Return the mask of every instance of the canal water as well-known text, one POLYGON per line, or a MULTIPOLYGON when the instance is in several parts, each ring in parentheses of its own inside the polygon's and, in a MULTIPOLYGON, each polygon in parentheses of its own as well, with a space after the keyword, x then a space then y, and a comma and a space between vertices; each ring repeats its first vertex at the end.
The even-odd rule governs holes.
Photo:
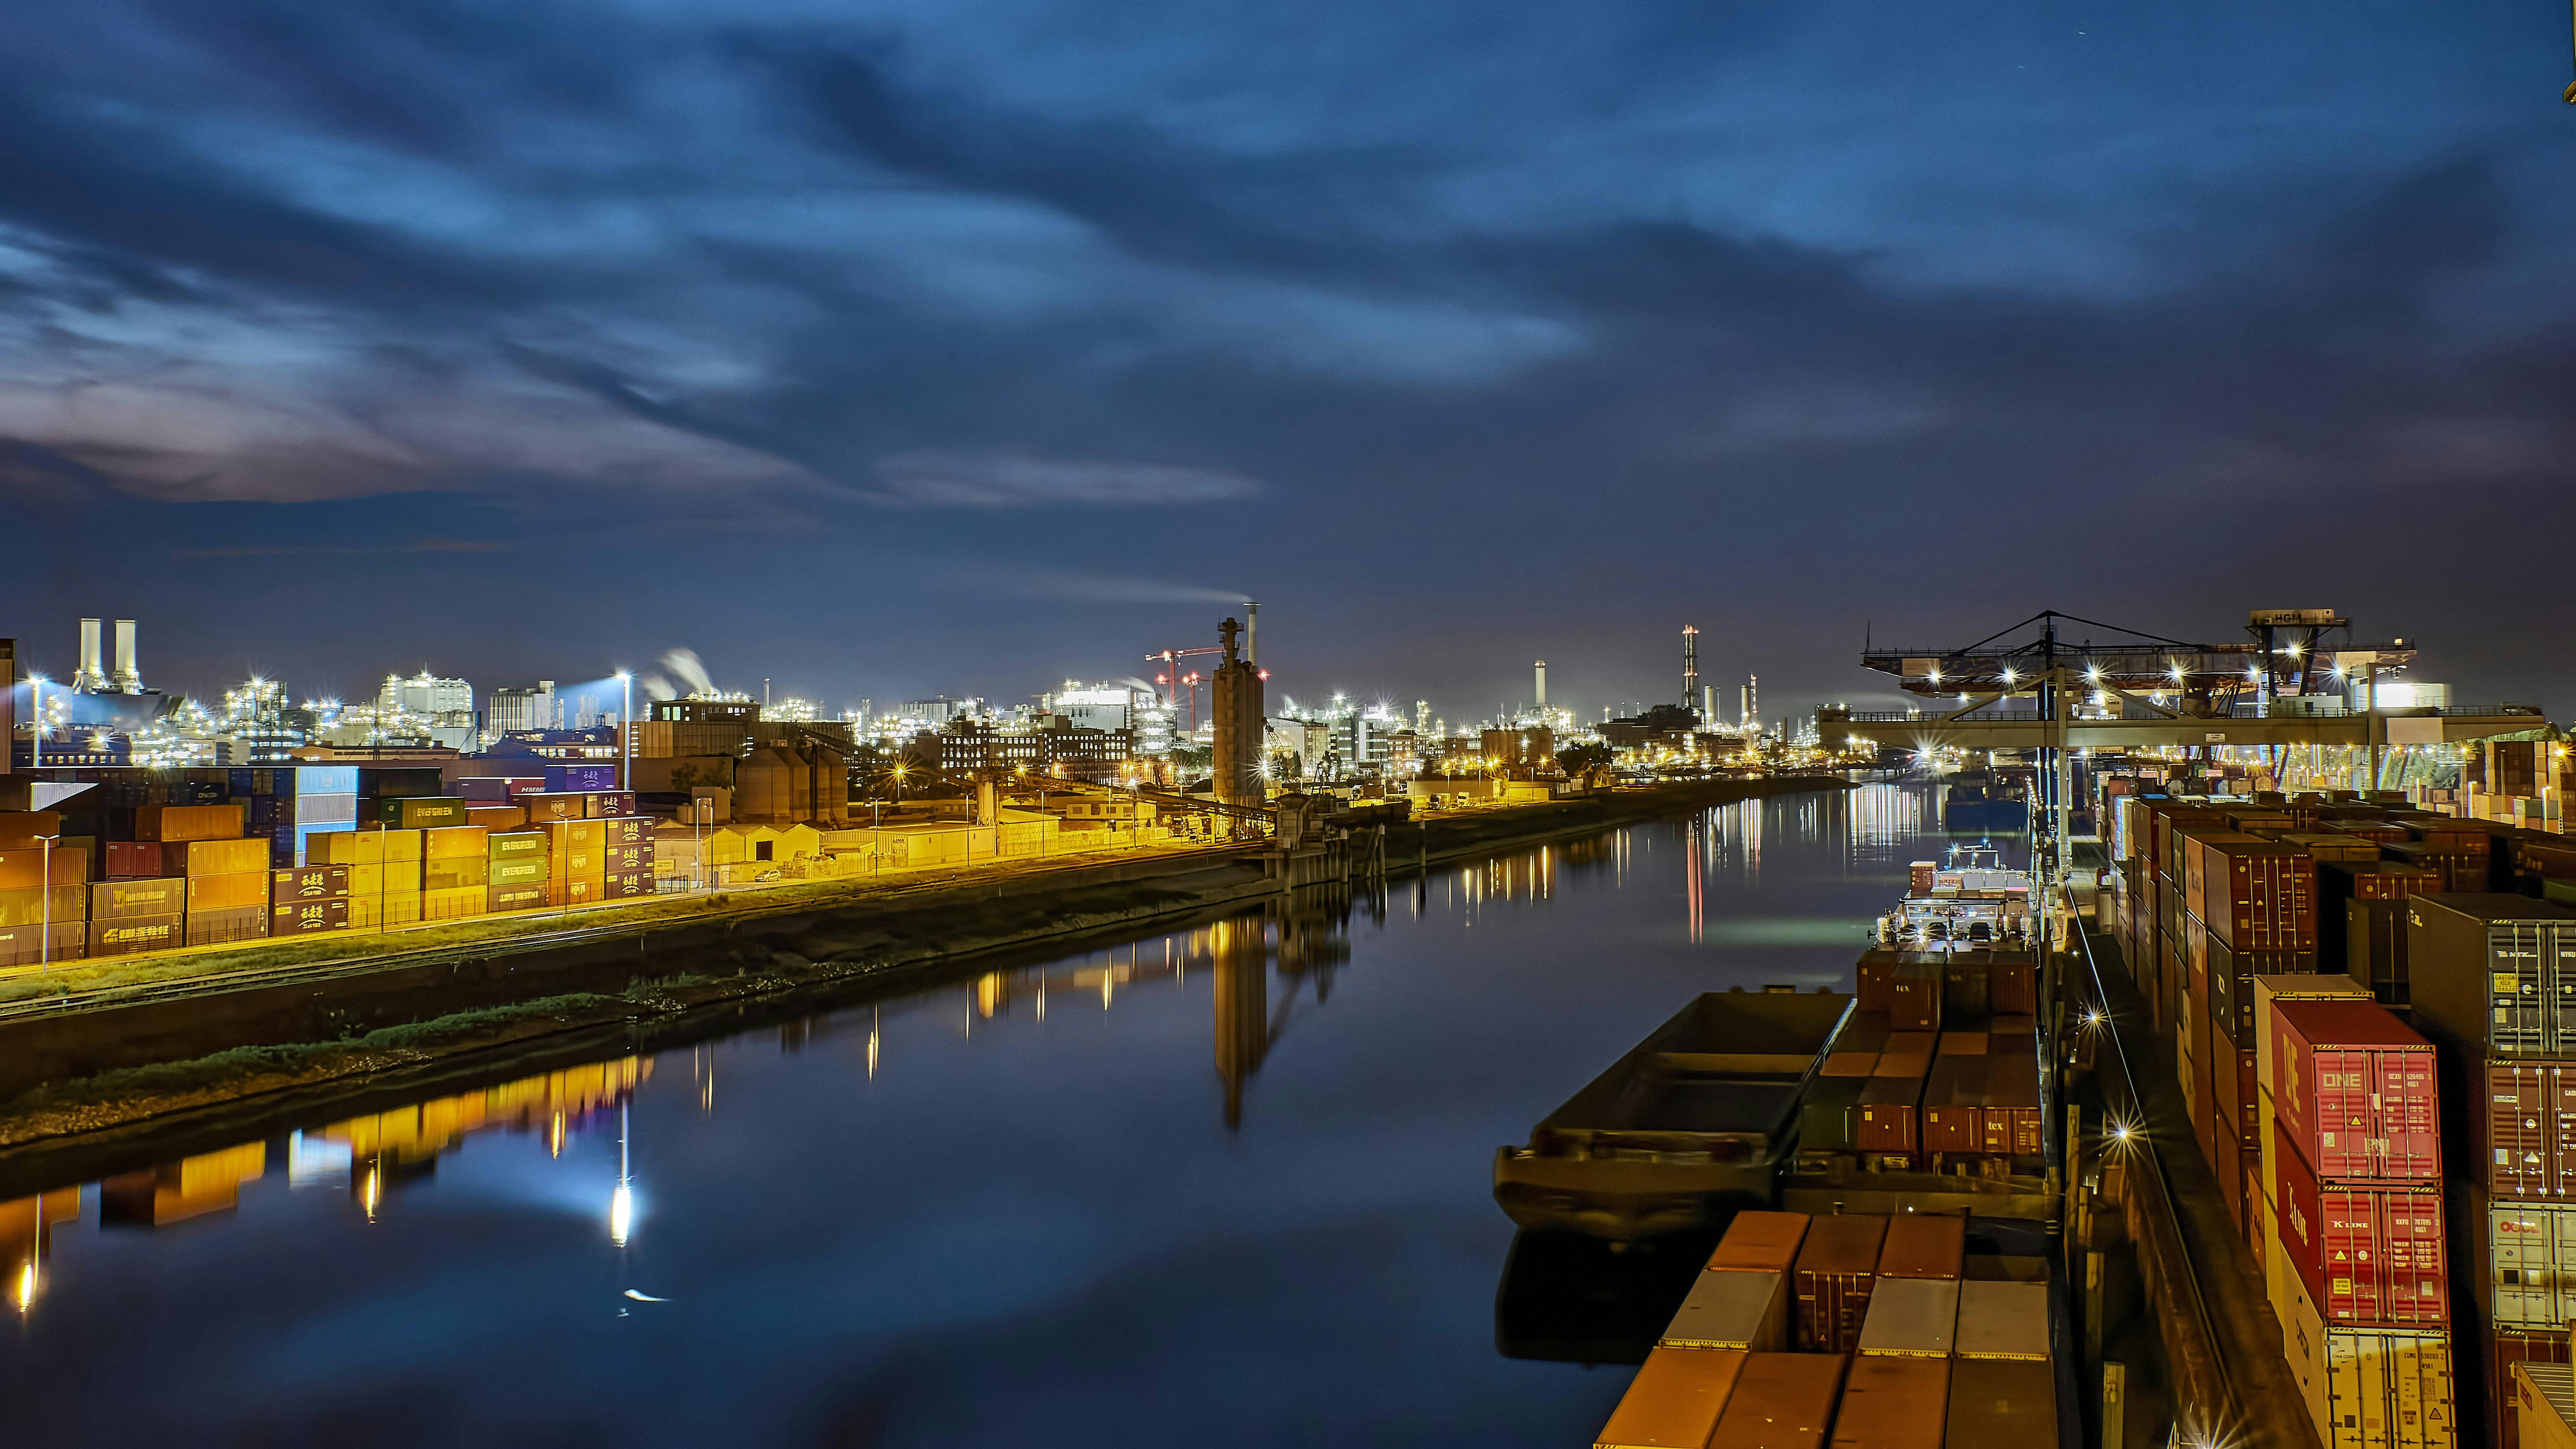
POLYGON ((1515 1233, 1489 1196, 1492 1156, 1699 991, 1848 985, 1866 923, 1903 890, 1905 862, 1940 854, 1929 791, 1877 785, 1749 802, 1479 863, 1345 899, 1301 902, 687 1047, 508 1082, 355 1119, 320 1110, 291 1132, 0 1205, 9 1302, 0 1329, 0 1390, 11 1444, 1057 1445, 1586 1444, 1629 1379, 1628 1368, 1508 1356, 1497 1347, 1496 1293, 1515 1233))

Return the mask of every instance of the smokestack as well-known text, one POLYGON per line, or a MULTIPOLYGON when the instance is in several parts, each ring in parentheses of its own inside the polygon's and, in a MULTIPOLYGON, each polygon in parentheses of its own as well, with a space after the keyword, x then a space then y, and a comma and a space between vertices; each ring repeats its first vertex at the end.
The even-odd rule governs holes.
POLYGON ((82 618, 80 622, 78 664, 70 687, 77 692, 97 691, 104 687, 106 681, 102 645, 102 621, 97 618, 82 618))
POLYGON ((1544 711, 1547 706, 1546 672, 1548 666, 1543 659, 1535 662, 1535 706, 1540 711, 1544 711))
POLYGON ((1703 724, 1713 726, 1718 722, 1714 698, 1714 685, 1703 685, 1701 715, 1703 724))
POLYGON ((1699 694, 1699 675, 1696 659, 1696 639, 1699 631, 1693 626, 1686 626, 1683 630, 1683 673, 1681 703, 1686 710, 1699 694))
POLYGON ((1247 601, 1246 662, 1257 668, 1257 631, 1259 602, 1255 601, 1247 601))
POLYGON ((130 694, 140 693, 142 689, 136 657, 136 620, 119 618, 114 625, 114 686, 118 692, 130 694))

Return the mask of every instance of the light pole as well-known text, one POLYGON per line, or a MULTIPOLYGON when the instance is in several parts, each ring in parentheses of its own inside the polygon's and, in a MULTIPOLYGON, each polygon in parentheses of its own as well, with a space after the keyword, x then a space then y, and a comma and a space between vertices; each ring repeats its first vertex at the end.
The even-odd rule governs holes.
POLYGON ((50 875, 50 849, 52 844, 62 836, 58 835, 40 835, 35 837, 40 843, 40 884, 42 888, 42 898, 40 906, 40 977, 49 974, 51 933, 50 907, 53 884, 50 875))
POLYGON ((32 723, 31 746, 31 769, 41 767, 41 750, 44 725, 41 694, 43 685, 47 682, 42 673, 31 673, 29 677, 31 691, 32 723))
POLYGON ((615 676, 622 688, 620 739, 621 757, 620 792, 630 791, 633 730, 632 707, 632 678, 629 672, 621 670, 615 676))

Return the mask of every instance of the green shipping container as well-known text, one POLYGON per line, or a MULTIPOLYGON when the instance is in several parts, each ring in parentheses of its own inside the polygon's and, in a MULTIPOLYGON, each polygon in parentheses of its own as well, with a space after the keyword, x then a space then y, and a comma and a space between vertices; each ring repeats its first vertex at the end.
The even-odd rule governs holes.
POLYGON ((546 857, 538 855, 533 857, 511 858, 494 858, 489 861, 487 884, 495 888, 522 885, 542 885, 549 879, 549 869, 546 857))
POLYGON ((548 854, 549 838, 545 831, 494 832, 488 839, 488 856, 496 864, 504 860, 534 859, 542 863, 548 854))
POLYGON ((399 829, 418 829, 465 825, 469 822, 466 813, 469 802, 460 798, 431 797, 390 799, 383 801, 383 823, 399 829))

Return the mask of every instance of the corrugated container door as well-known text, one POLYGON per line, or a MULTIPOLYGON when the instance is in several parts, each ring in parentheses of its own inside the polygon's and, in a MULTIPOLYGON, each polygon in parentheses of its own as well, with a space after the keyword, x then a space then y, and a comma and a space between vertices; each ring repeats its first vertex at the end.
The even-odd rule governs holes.
POLYGON ((2360 1449, 2445 1449, 2457 1443, 2448 1340, 2444 1335, 2418 1332, 2328 1330, 2325 1351, 2327 1393, 2334 1449, 2348 1444, 2360 1449))

